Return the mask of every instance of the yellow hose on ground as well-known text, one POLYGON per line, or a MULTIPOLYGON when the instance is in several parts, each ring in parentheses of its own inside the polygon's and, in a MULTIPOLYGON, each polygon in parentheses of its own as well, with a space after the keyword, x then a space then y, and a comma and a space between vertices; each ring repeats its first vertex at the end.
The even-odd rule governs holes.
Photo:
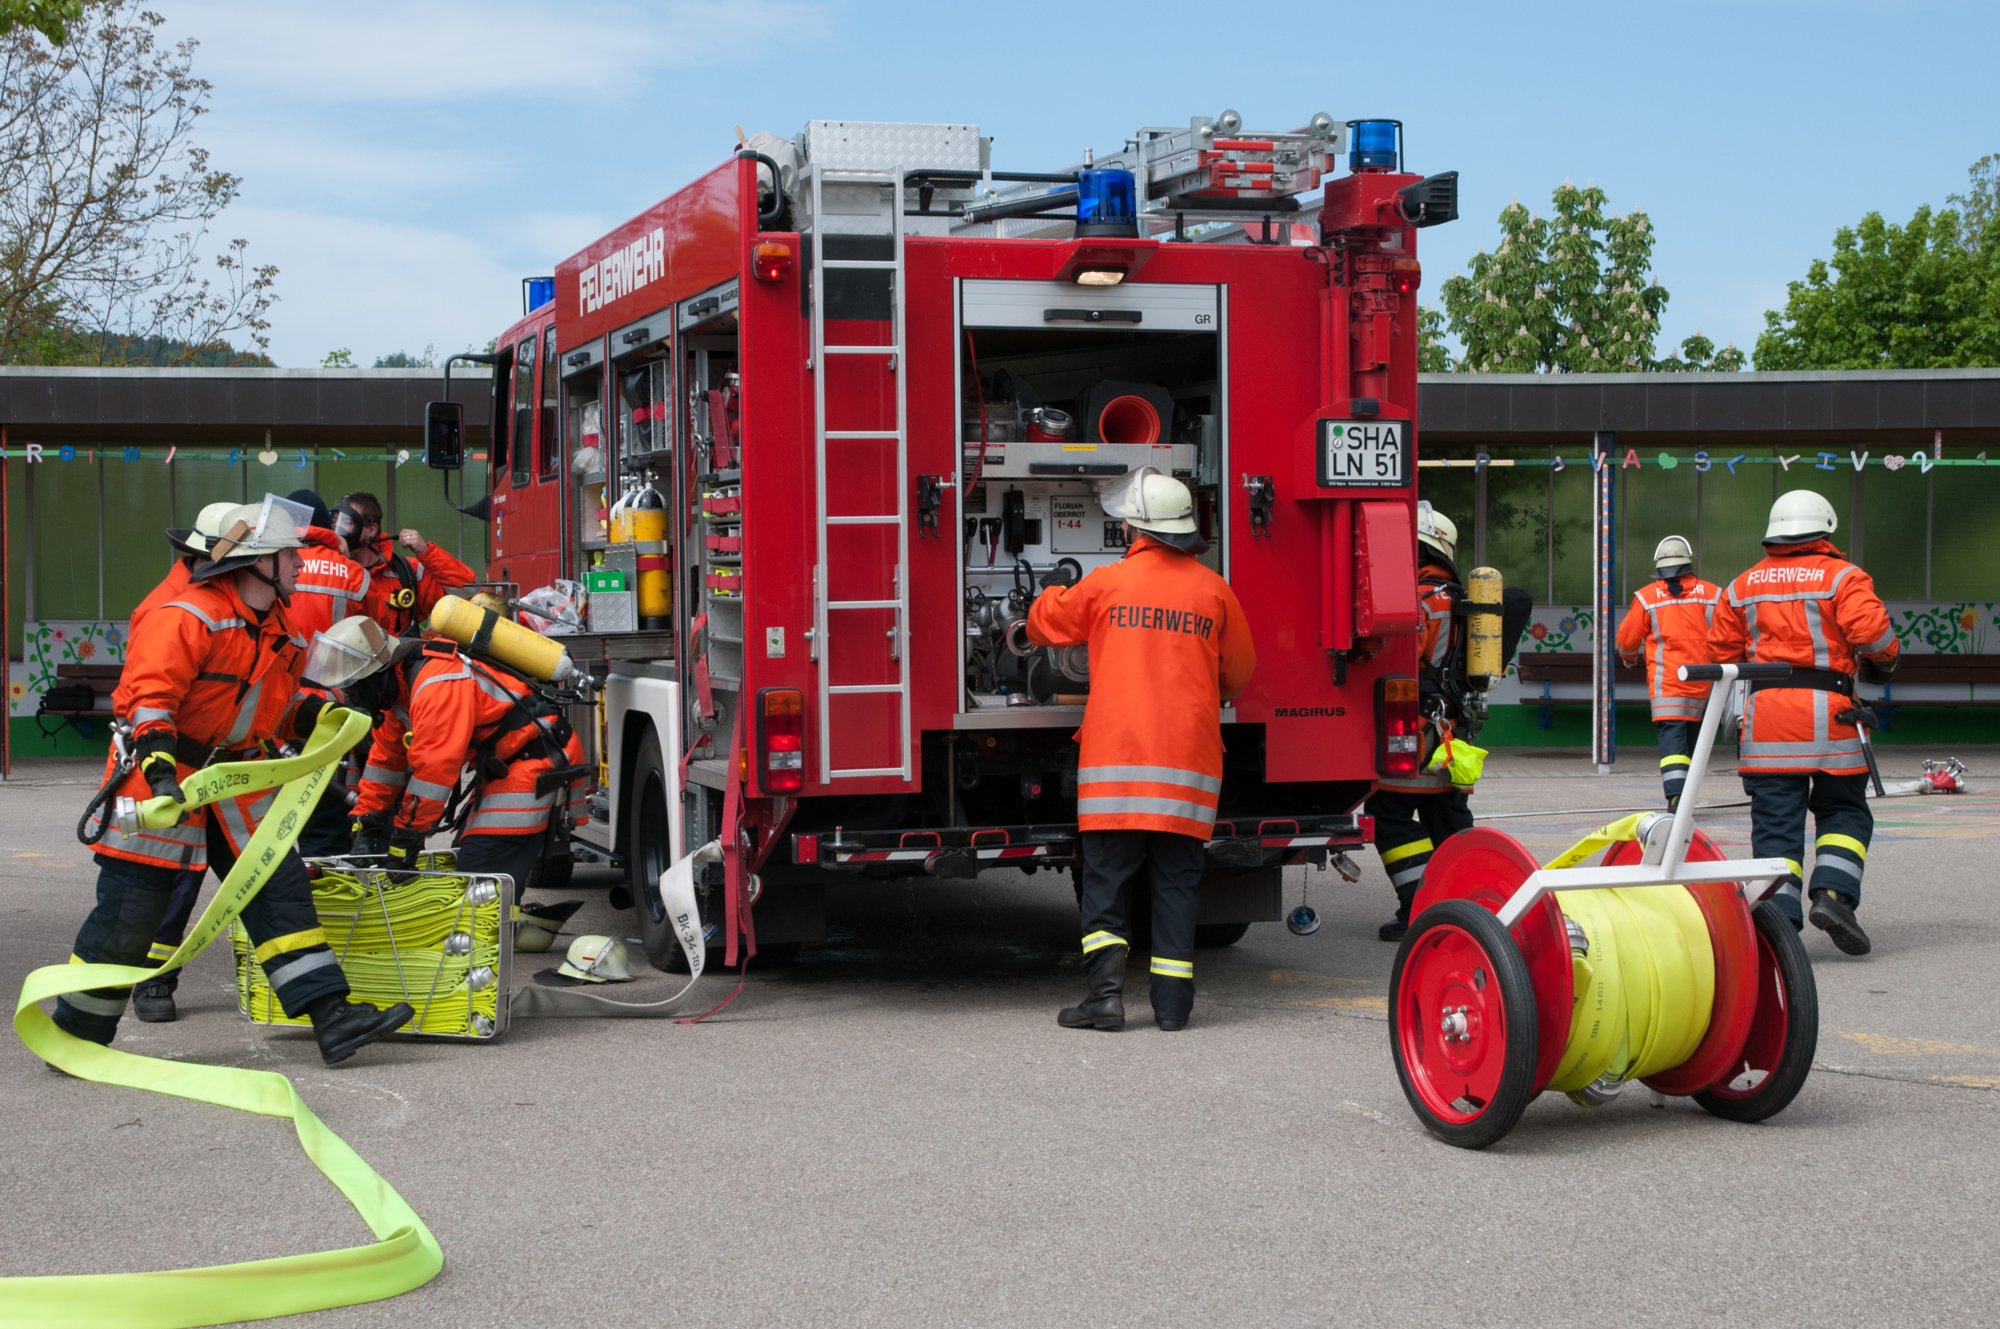
POLYGON ((151 1091, 292 1121, 302 1149, 373 1231, 373 1243, 342 1249, 216 1266, 115 1274, 0 1277, 0 1329, 55 1329, 116 1324, 131 1329, 180 1329, 288 1315, 379 1300, 423 1285, 442 1268, 443 1254, 431 1232, 395 1191, 312 1113, 285 1077, 273 1072, 155 1059, 74 1038, 56 1026, 39 1004, 73 992, 135 984, 182 965, 220 936, 289 850, 339 757, 368 734, 368 717, 329 707, 299 757, 205 767, 184 780, 185 802, 157 798, 140 805, 141 824, 170 824, 179 811, 282 786, 250 841, 180 946, 160 968, 106 964, 48 965, 28 973, 17 1001, 13 1028, 31 1053, 79 1079, 151 1091))

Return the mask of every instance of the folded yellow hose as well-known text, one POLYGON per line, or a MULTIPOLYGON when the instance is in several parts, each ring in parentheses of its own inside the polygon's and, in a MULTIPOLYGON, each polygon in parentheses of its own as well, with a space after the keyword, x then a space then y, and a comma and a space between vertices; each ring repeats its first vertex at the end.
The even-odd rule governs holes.
MULTIPOLYGON (((475 890, 473 879, 449 873, 450 856, 425 855, 416 877, 357 869, 322 868, 314 885, 314 902, 329 945, 339 957, 355 998, 384 1006, 407 1000, 417 1013, 401 1032, 477 1038, 492 1037, 500 1028, 502 912, 510 907, 497 889, 475 890), (441 857, 445 871, 433 871, 441 857)), ((286 1017, 239 922, 231 926, 239 1006, 259 1023, 308 1025, 309 1019, 286 1017)))
MULTIPOLYGON (((369 719, 341 708, 325 712, 304 752, 296 758, 209 766, 183 782, 188 808, 284 785, 240 858, 182 944, 161 968, 104 964, 57 964, 33 970, 24 981, 14 1016, 14 1030, 33 1054, 81 1079, 163 1093, 292 1121, 305 1154, 349 1201, 377 1239, 370 1245, 209 1267, 120 1274, 0 1278, 0 1327, 40 1329, 116 1325, 126 1329, 178 1329, 267 1318, 381 1300, 421 1286, 440 1271, 444 1258, 435 1237, 395 1191, 312 1113, 283 1074, 159 1060, 76 1039, 58 1028, 38 1003, 86 989, 129 986, 185 964, 221 934, 289 851, 337 758, 368 734, 369 719)), ((142 814, 160 825, 177 810, 168 799, 142 804, 142 814)), ((131 1199, 121 1195, 104 1201, 114 1209, 131 1199)))

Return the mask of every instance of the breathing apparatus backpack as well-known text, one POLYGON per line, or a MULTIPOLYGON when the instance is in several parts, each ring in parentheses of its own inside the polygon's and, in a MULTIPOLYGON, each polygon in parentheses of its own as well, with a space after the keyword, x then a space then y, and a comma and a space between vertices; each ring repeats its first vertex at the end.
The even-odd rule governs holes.
POLYGON ((1437 697, 1441 716, 1459 737, 1476 738, 1487 716, 1485 692, 1511 665, 1532 612, 1533 598, 1524 588, 1505 586, 1501 574, 1490 567, 1474 568, 1463 582, 1430 576, 1420 580, 1421 588, 1442 589, 1452 602, 1450 641, 1444 666, 1424 665, 1420 671, 1420 694, 1437 697))

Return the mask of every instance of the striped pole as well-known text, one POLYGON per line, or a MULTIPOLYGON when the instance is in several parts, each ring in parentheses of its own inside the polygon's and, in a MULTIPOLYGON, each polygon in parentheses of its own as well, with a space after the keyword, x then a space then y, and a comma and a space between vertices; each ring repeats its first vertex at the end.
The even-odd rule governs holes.
POLYGON ((1598 774, 1609 774, 1615 757, 1615 632, 1614 628, 1616 440, 1614 431, 1599 431, 1594 438, 1592 454, 1594 493, 1594 567, 1593 736, 1592 753, 1598 774))

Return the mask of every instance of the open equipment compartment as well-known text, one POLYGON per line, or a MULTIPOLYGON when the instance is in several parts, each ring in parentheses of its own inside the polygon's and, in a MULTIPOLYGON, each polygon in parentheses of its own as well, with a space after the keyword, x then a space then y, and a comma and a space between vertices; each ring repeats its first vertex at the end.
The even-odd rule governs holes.
POLYGON ((1096 288, 1057 282, 970 279, 960 283, 959 408, 962 591, 964 600, 961 715, 1011 712, 1022 725, 1073 723, 1090 687, 1085 647, 1035 648, 1025 638, 1025 617, 1035 595, 1048 584, 1070 584, 1124 556, 1123 522, 1104 515, 1103 488, 1148 465, 1185 481, 1195 496, 1197 519, 1211 546, 1201 559, 1219 571, 1225 566, 1217 514, 1224 442, 1221 288, 1209 285, 1152 283, 1096 288))

